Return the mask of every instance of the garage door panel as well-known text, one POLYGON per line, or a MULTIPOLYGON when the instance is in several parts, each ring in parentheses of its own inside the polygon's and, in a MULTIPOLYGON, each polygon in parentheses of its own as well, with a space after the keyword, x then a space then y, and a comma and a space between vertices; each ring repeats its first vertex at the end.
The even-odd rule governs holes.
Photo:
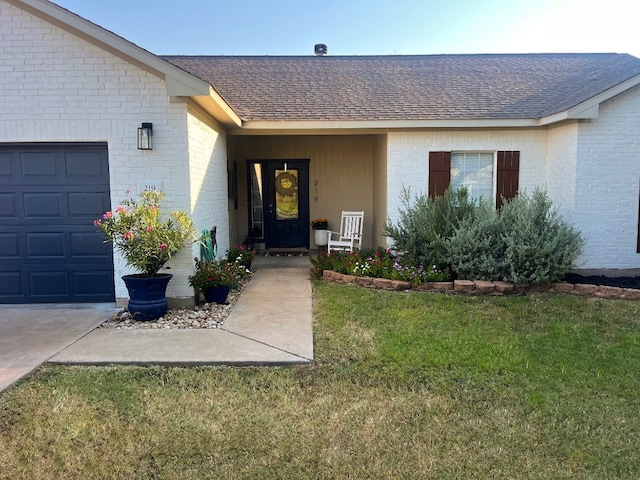
POLYGON ((57 160, 56 152, 36 152, 32 153, 23 153, 20 158, 20 161, 22 176, 29 177, 51 177, 58 176, 59 172, 59 163, 57 160))
POLYGON ((19 243, 20 236, 16 233, 0 233, 0 259, 9 259, 20 260, 21 256, 20 251, 20 241, 19 243))
POLYGON ((8 271, 6 272, 0 272, 0 298, 11 296, 14 297, 23 297, 23 276, 21 271, 8 271))
POLYGON ((15 154, 11 153, 6 153, 0 152, 0 178, 5 177, 10 178, 14 176, 13 171, 15 162, 14 161, 15 154))
POLYGON ((115 300, 112 248, 92 223, 110 208, 110 195, 107 148, 105 144, 17 144, 13 145, 0 145, 0 303, 64 302, 109 302, 115 300))
POLYGON ((111 257, 112 245, 104 242, 104 235, 99 232, 79 232, 70 234, 70 252, 73 259, 90 257, 93 258, 101 258, 105 259, 111 257))
POLYGON ((58 271, 36 272, 29 272, 29 295, 36 300, 39 296, 41 300, 45 298, 52 300, 54 297, 61 300, 69 296, 68 284, 67 277, 68 273, 65 269, 58 271))
POLYGON ((94 299, 89 301, 97 301, 95 297, 102 297, 104 302, 112 300, 103 292, 109 291, 113 284, 113 272, 110 270, 97 271, 99 270, 93 270, 89 271, 76 271, 70 272, 75 296, 81 298, 90 297, 94 299))
POLYGON ((23 197, 24 213, 27 218, 54 217, 61 220, 63 207, 62 204, 62 193, 26 193, 23 197))
POLYGON ((71 152, 65 154, 65 164, 67 177, 70 177, 86 179, 86 177, 90 177, 102 180, 105 174, 103 167, 104 167, 104 163, 99 152, 71 152))
POLYGON ((104 212, 110 209, 108 195, 101 193, 88 192, 84 193, 78 192, 73 192, 68 194, 68 215, 71 217, 82 217, 92 221, 97 218, 101 217, 104 212))
POLYGON ((17 213, 16 205, 17 203, 16 199, 18 194, 12 193, 7 193, 5 194, 0 194, 0 217, 15 217, 17 213))
POLYGON ((26 243, 27 247, 26 258, 27 261, 37 258, 39 260, 46 258, 56 258, 61 259, 65 258, 65 241, 63 233, 30 233, 26 235, 26 243))

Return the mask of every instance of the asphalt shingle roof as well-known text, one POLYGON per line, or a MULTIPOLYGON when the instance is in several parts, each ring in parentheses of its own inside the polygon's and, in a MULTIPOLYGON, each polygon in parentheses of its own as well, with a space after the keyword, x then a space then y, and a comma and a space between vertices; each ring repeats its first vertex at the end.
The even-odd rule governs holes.
POLYGON ((478 119, 522 119, 539 118, 566 110, 640 73, 640 59, 626 54, 510 54, 502 55, 352 56, 162 56, 165 60, 210 83, 243 120, 283 121, 288 120, 439 120, 478 119))

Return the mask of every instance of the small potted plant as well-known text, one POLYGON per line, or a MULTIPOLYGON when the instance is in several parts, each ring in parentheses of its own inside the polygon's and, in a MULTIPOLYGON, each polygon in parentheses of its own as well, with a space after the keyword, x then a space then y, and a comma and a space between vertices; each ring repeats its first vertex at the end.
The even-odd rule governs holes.
POLYGON ((314 243, 318 246, 326 246, 328 243, 328 220, 325 218, 318 218, 311 221, 311 226, 314 231, 314 243))
POLYGON ((163 217, 158 205, 163 196, 163 192, 147 191, 141 193, 138 198, 132 198, 127 190, 127 196, 116 210, 107 212, 100 218, 93 222, 107 237, 106 242, 112 242, 115 249, 121 253, 127 265, 141 273, 122 276, 129 293, 128 309, 135 320, 152 320, 165 314, 168 308, 168 303, 165 295, 167 284, 173 275, 157 273, 176 252, 195 241, 195 229, 187 213, 183 211, 169 212, 168 217, 163 217))
POLYGON ((205 299, 208 303, 225 303, 228 295, 231 289, 237 287, 240 279, 249 273, 241 264, 234 262, 228 263, 226 259, 215 261, 207 261, 196 258, 194 259, 196 272, 188 278, 189 285, 193 287, 204 295, 205 299))
POLYGON ((232 263, 238 263, 244 266, 248 270, 250 269, 253 260, 257 252, 253 249, 248 248, 246 245, 234 245, 228 249, 226 254, 227 262, 232 263))

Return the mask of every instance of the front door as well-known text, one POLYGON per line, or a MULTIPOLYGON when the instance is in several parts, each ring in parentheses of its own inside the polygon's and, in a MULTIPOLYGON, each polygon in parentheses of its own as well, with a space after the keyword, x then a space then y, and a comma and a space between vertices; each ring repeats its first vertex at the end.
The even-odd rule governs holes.
POLYGON ((265 222, 265 248, 277 248, 298 247, 309 248, 309 207, 308 160, 289 160, 287 161, 271 161, 265 162, 264 175, 265 195, 264 200, 265 222))

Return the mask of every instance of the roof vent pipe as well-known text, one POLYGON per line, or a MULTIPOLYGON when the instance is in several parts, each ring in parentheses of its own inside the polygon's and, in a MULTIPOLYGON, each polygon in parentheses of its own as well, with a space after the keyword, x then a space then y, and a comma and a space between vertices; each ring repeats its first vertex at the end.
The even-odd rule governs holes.
POLYGON ((315 55, 319 56, 323 56, 328 54, 328 48, 326 44, 315 44, 314 49, 315 55))

